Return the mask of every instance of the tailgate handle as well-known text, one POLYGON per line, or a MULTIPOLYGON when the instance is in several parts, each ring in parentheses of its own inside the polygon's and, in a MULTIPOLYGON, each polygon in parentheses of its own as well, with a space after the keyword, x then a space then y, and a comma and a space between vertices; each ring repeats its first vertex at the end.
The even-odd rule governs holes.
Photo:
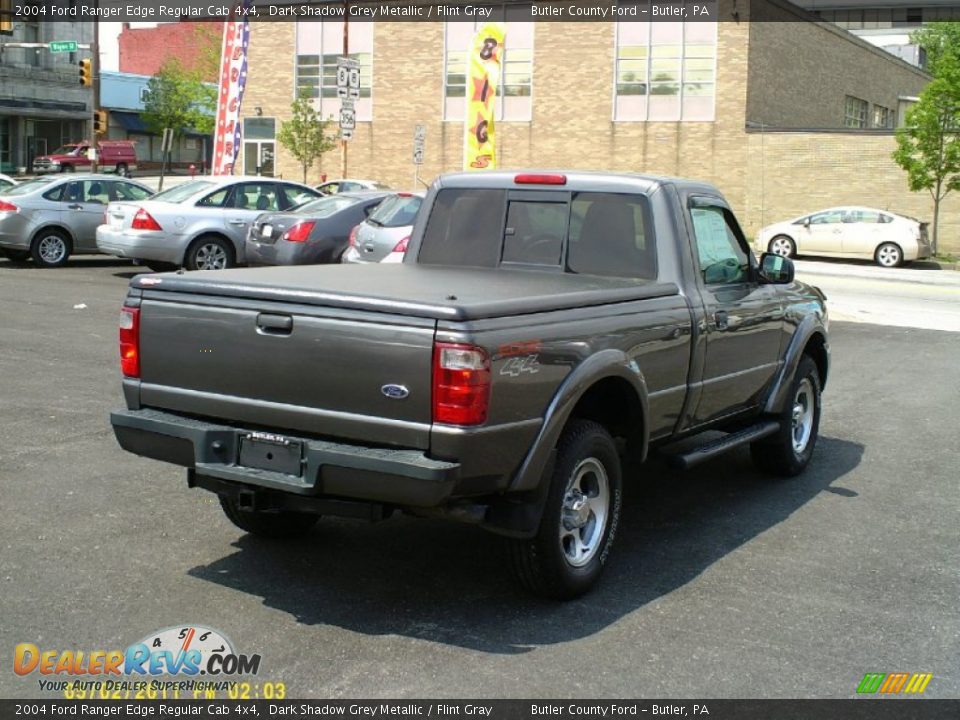
POLYGON ((293 324, 293 318, 287 315, 283 315, 260 313, 257 317, 257 321, 258 331, 263 333, 277 335, 289 335, 292 330, 293 324))

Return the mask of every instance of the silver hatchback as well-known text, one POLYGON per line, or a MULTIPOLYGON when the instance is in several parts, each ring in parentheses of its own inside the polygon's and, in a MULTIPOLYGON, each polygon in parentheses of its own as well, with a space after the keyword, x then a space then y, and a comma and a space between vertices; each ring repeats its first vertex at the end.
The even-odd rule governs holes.
POLYGON ((96 228, 103 223, 106 206, 110 201, 141 201, 152 195, 153 191, 141 183, 111 175, 85 174, 87 175, 49 176, 23 182, 0 192, 0 249, 10 260, 23 261, 32 256, 35 263, 43 267, 64 266, 71 254, 97 253, 96 228))
POLYGON ((388 197, 362 222, 351 233, 349 246, 341 259, 342 263, 370 263, 402 261, 415 219, 424 197, 424 192, 398 192, 388 197))

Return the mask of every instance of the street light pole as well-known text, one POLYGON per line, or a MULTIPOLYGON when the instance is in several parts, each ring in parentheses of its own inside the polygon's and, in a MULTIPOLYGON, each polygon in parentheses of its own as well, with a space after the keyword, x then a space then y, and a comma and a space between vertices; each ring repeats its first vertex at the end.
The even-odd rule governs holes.
MULTIPOLYGON (((95 173, 99 171, 99 155, 96 129, 96 120, 100 106, 100 59, 99 36, 99 20, 94 20, 94 34, 91 48, 92 56, 93 108, 91 124, 91 147, 94 153, 91 170, 95 173)), ((99 7, 99 0, 95 0, 95 13, 99 7)))

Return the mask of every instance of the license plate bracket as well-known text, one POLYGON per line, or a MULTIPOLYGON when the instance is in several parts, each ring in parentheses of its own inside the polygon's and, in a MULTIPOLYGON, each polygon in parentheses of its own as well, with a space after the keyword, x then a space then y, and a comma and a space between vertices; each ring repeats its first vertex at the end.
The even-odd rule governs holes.
POLYGON ((241 435, 240 442, 238 464, 245 467, 265 470, 298 477, 302 475, 303 442, 296 440, 292 440, 283 436, 266 433, 252 432, 241 435))

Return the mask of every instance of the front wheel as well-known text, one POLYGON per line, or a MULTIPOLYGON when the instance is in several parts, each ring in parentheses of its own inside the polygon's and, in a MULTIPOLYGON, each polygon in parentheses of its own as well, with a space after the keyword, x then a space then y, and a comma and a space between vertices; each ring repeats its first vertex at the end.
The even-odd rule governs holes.
POLYGON ((248 510, 239 508, 234 500, 220 495, 219 500, 224 513, 229 520, 237 527, 249 533, 260 536, 274 538, 286 538, 304 535, 316 524, 320 517, 316 514, 287 511, 248 510))
POLYGON ((780 428, 775 435, 751 444, 751 455, 755 465, 763 471, 785 477, 792 477, 801 473, 809 463, 817 440, 821 410, 821 386, 817 366, 809 356, 804 355, 798 365, 790 390, 789 399, 779 417, 780 428))
POLYGON ((783 235, 778 235, 771 240, 768 246, 768 252, 784 257, 791 258, 796 255, 796 247, 795 243, 790 237, 783 235))
POLYGON ((874 258, 876 263, 882 267, 893 268, 902 264, 903 260, 903 253, 900 247, 894 243, 883 243, 877 248, 874 258))
POLYGON ((618 524, 622 499, 621 465, 613 440, 604 427, 592 421, 572 420, 558 442, 558 455, 539 529, 532 539, 510 541, 510 552, 514 573, 521 584, 535 594, 554 599, 564 600, 576 598, 590 590, 599 578, 613 542, 618 524))
POLYGON ((71 251, 71 243, 69 238, 63 231, 55 229, 46 229, 38 233, 31 244, 31 254, 36 264, 46 268, 60 267, 66 264, 71 251))

